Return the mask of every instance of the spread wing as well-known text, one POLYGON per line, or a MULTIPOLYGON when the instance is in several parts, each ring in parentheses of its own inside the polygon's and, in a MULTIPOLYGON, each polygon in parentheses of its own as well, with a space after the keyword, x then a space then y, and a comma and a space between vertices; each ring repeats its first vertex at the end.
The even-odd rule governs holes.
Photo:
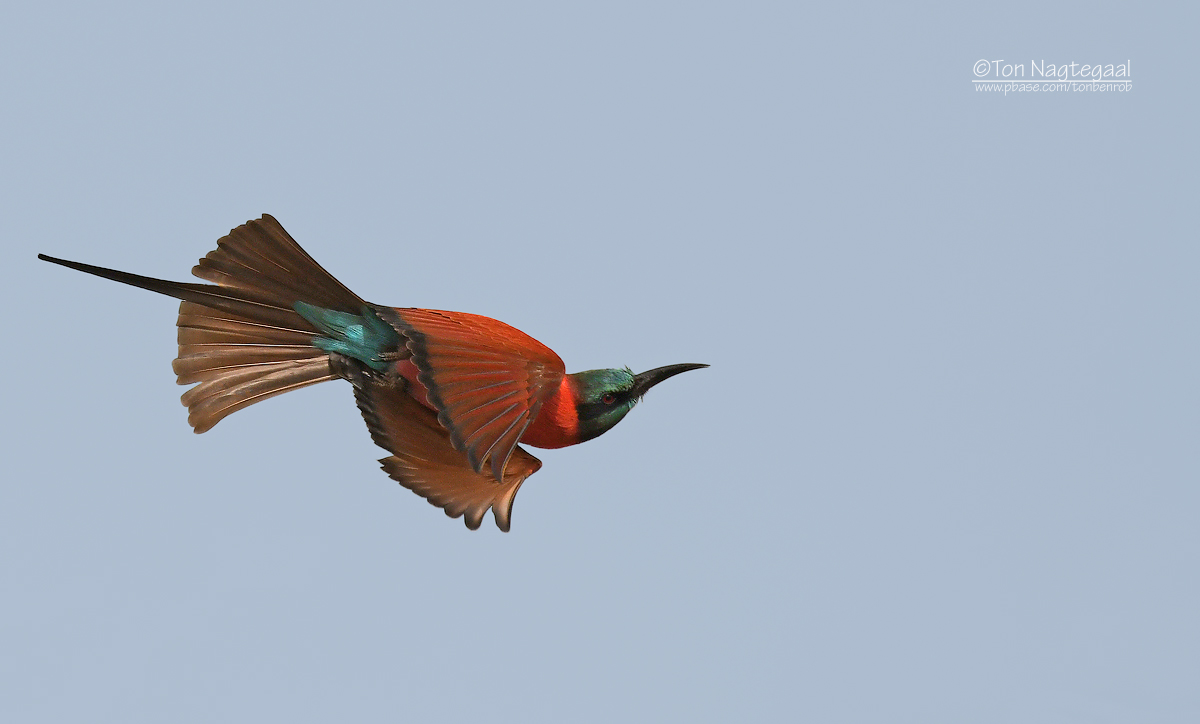
POLYGON ((437 418, 449 432, 454 448, 465 453, 471 468, 480 473, 489 459, 494 480, 504 481, 506 465, 521 437, 546 400, 558 391, 566 372, 562 361, 554 352, 523 332, 496 320, 472 314, 410 308, 406 309, 381 309, 376 312, 405 336, 421 381, 429 391, 429 400, 438 410, 437 418))
POLYGON ((500 482, 470 468, 466 455, 453 447, 447 430, 440 425, 434 413, 411 397, 405 389, 367 384, 355 387, 356 400, 375 442, 394 455, 380 461, 384 470, 402 485, 425 498, 432 504, 443 509, 449 517, 463 516, 468 529, 478 529, 487 510, 491 507, 498 528, 506 533, 510 529, 512 505, 517 491, 527 477, 540 469, 542 462, 517 446, 500 482))

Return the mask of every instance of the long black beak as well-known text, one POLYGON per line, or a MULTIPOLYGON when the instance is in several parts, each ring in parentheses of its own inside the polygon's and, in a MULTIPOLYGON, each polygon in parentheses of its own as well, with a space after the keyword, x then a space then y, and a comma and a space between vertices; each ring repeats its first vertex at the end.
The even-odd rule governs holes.
POLYGON ((634 396, 641 397, 652 387, 669 378, 684 372, 709 367, 707 364, 688 363, 672 365, 657 368, 635 375, 635 380, 632 392, 634 396))

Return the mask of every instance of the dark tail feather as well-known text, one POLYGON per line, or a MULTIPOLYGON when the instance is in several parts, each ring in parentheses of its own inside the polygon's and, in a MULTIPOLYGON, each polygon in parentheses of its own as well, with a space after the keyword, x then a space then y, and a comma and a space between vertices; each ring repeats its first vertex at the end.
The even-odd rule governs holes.
POLYGON ((41 260, 181 299, 178 326, 179 355, 172 365, 180 384, 200 383, 183 395, 182 401, 189 409, 189 421, 197 433, 204 432, 231 413, 269 397, 335 377, 326 353, 311 345, 318 331, 292 308, 299 301, 357 315, 366 303, 347 289, 308 256, 273 217, 268 215, 234 229, 193 270, 194 275, 216 284, 177 283, 40 255, 41 260))

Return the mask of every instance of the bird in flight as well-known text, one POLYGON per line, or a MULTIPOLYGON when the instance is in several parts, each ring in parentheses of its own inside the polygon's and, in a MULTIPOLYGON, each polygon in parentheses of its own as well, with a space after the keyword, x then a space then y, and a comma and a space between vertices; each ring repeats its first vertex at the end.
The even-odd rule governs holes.
POLYGON ((683 372, 704 368, 705 364, 675 364, 636 374, 627 369, 601 369, 568 374, 560 357, 540 342, 501 321, 469 313, 381 306, 363 301, 315 262, 269 214, 233 229, 191 272, 209 284, 165 281, 38 254, 41 260, 181 299, 177 323, 179 352, 172 365, 180 385, 196 384, 181 396, 196 434, 207 431, 231 413, 272 396, 335 378, 348 380, 374 442, 391 454, 379 462, 390 477, 475 530, 490 508, 499 529, 508 532, 516 490, 543 464, 518 444, 556 449, 593 439, 615 426, 652 386, 683 372))

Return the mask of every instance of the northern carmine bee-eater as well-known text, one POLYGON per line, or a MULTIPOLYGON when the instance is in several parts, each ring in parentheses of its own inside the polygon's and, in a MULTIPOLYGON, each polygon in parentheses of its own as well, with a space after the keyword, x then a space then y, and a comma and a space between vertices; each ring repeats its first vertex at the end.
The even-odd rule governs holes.
POLYGON ((39 259, 183 300, 177 321, 179 354, 172 364, 179 384, 197 384, 181 396, 196 434, 205 432, 231 413, 275 395, 338 377, 349 381, 374 442, 392 455, 379 461, 390 476, 452 517, 463 516, 468 529, 477 529, 489 507, 500 530, 509 531, 514 497, 521 484, 543 464, 517 444, 556 449, 593 439, 615 426, 651 387, 676 374, 708 366, 701 364, 672 364, 635 375, 628 369, 600 369, 568 374, 560 357, 535 339, 500 321, 474 314, 412 308, 392 308, 365 302, 318 265, 271 216, 266 214, 231 231, 192 271, 195 276, 212 284, 171 282, 40 255, 39 259))

